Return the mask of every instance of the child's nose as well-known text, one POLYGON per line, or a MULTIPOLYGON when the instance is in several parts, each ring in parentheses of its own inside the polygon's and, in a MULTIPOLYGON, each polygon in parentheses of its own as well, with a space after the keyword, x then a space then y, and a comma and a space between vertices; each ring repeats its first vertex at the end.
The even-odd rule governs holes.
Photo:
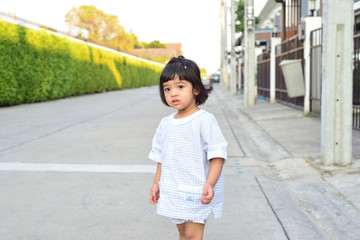
POLYGON ((173 89, 171 93, 172 96, 176 96, 177 94, 177 90, 175 89, 173 89))

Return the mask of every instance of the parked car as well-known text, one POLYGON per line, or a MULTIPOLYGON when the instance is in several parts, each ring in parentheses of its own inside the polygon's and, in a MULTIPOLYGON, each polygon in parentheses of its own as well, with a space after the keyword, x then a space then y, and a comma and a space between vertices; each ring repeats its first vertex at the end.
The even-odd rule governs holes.
POLYGON ((218 73, 212 73, 210 76, 210 81, 213 83, 220 82, 220 74, 218 73))
POLYGON ((212 82, 210 79, 205 76, 202 77, 202 82, 205 87, 207 87, 211 86, 212 82))

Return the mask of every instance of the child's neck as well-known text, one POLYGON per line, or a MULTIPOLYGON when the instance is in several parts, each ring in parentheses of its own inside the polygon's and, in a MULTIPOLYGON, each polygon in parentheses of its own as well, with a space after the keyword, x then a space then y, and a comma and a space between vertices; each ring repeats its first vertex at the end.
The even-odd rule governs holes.
POLYGON ((200 110, 197 106, 194 106, 194 107, 190 109, 178 110, 179 111, 175 114, 174 118, 177 119, 184 118, 191 115, 196 112, 200 110))

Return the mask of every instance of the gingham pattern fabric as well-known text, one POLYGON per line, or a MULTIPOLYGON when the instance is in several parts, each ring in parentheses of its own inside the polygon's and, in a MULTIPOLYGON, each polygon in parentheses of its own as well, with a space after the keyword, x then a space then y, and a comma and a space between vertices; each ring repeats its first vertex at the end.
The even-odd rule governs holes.
POLYGON ((172 224, 184 224, 186 222, 191 222, 195 223, 206 224, 207 220, 189 220, 177 219, 171 218, 170 221, 172 224))
POLYGON ((160 197, 157 207, 157 214, 173 218, 193 220, 202 219, 207 219, 212 209, 215 218, 221 217, 223 208, 224 194, 224 187, 223 172, 214 188, 215 196, 209 205, 202 204, 200 200, 202 196, 202 189, 206 181, 210 164, 210 159, 217 157, 227 159, 227 143, 214 116, 206 111, 200 110, 189 116, 181 119, 174 119, 175 113, 162 119, 157 129, 152 144, 152 148, 148 158, 161 163, 160 197))

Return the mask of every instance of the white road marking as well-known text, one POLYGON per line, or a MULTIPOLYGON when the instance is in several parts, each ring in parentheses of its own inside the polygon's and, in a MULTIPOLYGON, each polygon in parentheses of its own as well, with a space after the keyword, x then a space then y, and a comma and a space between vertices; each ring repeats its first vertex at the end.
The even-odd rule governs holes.
POLYGON ((121 164, 117 165, 105 164, 72 164, 50 163, 34 163, 12 162, 0 162, 0 171, 11 172, 55 172, 64 173, 68 172, 85 173, 156 173, 156 165, 131 165, 121 164))

